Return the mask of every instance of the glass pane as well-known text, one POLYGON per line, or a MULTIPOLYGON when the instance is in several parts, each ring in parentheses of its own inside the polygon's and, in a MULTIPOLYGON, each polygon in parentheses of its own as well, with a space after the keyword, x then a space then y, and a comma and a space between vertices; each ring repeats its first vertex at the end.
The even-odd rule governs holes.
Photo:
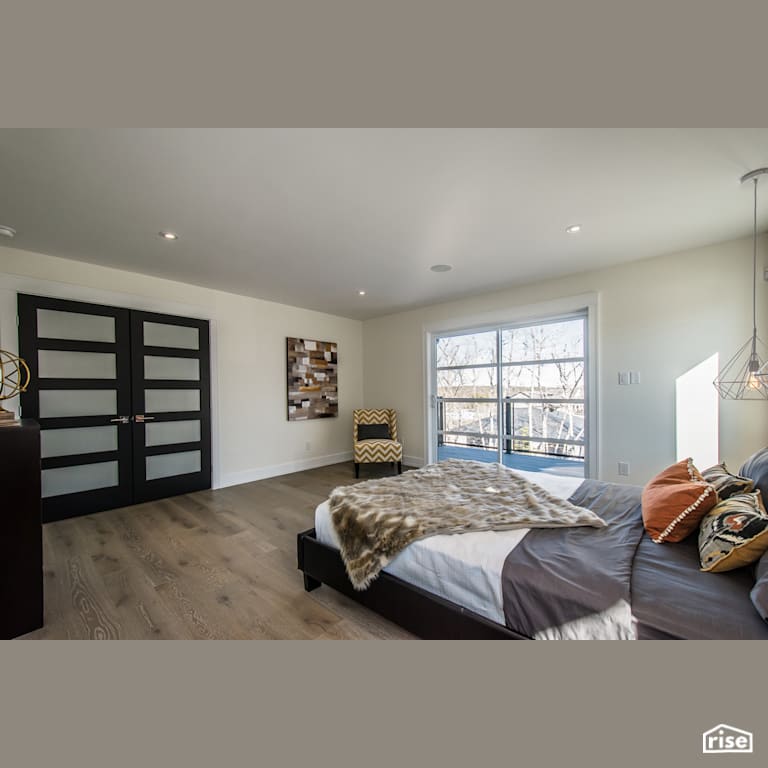
POLYGON ((514 401, 505 412, 505 431, 512 439, 512 450, 518 451, 546 453, 584 458, 584 446, 548 442, 547 438, 574 440, 584 440, 585 434, 584 405, 571 403, 536 404, 514 401), (507 423, 508 419, 515 426, 511 434, 507 423))
POLYGON ((503 367, 504 396, 516 398, 555 399, 585 399, 584 378, 584 361, 572 363, 548 363, 503 367))
POLYGON ((493 368, 464 368, 437 371, 437 393, 439 397, 460 398, 488 398, 495 399, 497 395, 497 369, 493 368))
POLYGON ((38 350, 39 374, 40 378, 53 378, 116 379, 116 355, 112 353, 98 353, 51 350, 38 350))
POLYGON ((116 415, 117 407, 117 390, 39 390, 40 414, 41 418, 105 415, 116 415))
POLYGON ((100 452, 117 450, 117 426, 101 426, 93 427, 41 430, 41 454, 43 458, 70 455, 100 452))
POLYGON ((439 421, 445 433, 443 439, 445 443, 493 448, 498 445, 497 403, 450 403, 442 403, 442 414, 439 414, 439 421), (471 433, 469 434, 454 434, 456 433, 471 433))
POLYGON ((584 356, 584 318, 540 324, 519 328, 502 330, 502 362, 516 362, 554 359, 584 356))
POLYGON ((144 356, 144 378, 151 380, 158 380, 171 379, 196 381, 200 379, 199 359, 195 358, 165 357, 156 356, 144 356))
POLYGON ((200 391, 196 389, 146 389, 145 394, 145 412, 152 413, 190 411, 200 411, 200 391))
POLYGON ((192 327, 151 322, 144 322, 144 345, 199 350, 199 331, 197 327, 192 327))
POLYGON ((159 422, 147 422, 145 428, 145 446, 151 446, 190 442, 195 442, 201 439, 200 420, 185 420, 183 421, 159 422))
POLYGON ((438 339, 436 345, 436 362, 438 367, 451 366, 496 363, 496 331, 490 331, 442 338, 438 339))
POLYGON ((190 451, 170 454, 164 454, 146 457, 146 481, 172 476, 199 472, 201 468, 201 451, 190 451))
POLYGON ((38 333, 38 338, 50 338, 72 340, 107 342, 115 343, 115 318, 108 316, 94 315, 44 309, 37 309, 38 333))
POLYGON ((48 497, 115 486, 119 484, 118 461, 100 463, 42 470, 42 497, 48 497))

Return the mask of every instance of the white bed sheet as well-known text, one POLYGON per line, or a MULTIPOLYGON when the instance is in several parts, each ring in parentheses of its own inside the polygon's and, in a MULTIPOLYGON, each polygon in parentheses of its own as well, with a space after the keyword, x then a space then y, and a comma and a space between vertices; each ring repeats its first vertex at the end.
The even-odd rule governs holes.
MULTIPOLYGON (((385 571, 423 589, 464 607, 496 623, 505 624, 501 588, 501 573, 505 559, 530 529, 520 529, 509 531, 470 532, 458 534, 433 536, 413 542, 386 567, 385 571)), ((582 482, 581 478, 552 475, 541 472, 534 473, 519 471, 523 476, 561 498, 568 498, 582 482)), ((315 526, 317 539, 323 543, 338 549, 338 541, 330 519, 329 504, 326 500, 315 510, 315 526)))

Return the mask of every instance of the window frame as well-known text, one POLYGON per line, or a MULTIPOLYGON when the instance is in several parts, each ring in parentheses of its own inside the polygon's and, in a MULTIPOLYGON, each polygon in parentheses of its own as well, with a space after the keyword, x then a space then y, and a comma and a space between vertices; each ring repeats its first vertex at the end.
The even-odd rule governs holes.
MULTIPOLYGON (((585 381, 584 390, 584 402, 586 410, 585 437, 584 478, 598 478, 600 464, 599 441, 598 354, 598 323, 599 293, 590 293, 556 300, 518 307, 501 312, 455 318, 451 321, 438 322, 424 326, 425 374, 425 463, 437 462, 437 384, 436 339, 491 331, 497 331, 559 322, 583 317, 585 324, 584 349, 585 381)), ((501 360, 502 333, 497 334, 497 369, 504 369, 501 360)), ((497 390, 497 401, 503 401, 503 385, 499 380, 497 390)))

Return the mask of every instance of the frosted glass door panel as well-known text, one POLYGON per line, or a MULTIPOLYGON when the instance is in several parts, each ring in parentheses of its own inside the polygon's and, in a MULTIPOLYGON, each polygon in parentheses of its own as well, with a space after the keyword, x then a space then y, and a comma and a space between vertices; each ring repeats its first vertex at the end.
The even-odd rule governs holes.
POLYGON ((39 372, 39 378, 116 379, 116 355, 112 353, 98 353, 52 350, 39 350, 38 354, 39 372))
POLYGON ((41 418, 71 417, 105 415, 116 415, 117 403, 117 390, 40 390, 39 395, 39 409, 41 418))
POLYGON ((184 326, 144 321, 143 326, 145 346, 155 346, 195 350, 199 350, 199 332, 197 328, 184 326))
POLYGON ((117 426, 100 426, 96 427, 83 427, 47 430, 41 430, 41 455, 44 458, 111 451, 118 451, 117 432, 117 426))
POLYGON ((113 317, 108 316, 85 314, 45 309, 37 309, 38 333, 38 338, 47 338, 115 343, 115 321, 113 317))
POLYGON ((196 389, 181 390, 173 389, 146 389, 145 394, 145 413, 154 413, 196 411, 200 411, 200 391, 196 389))
POLYGON ((201 472, 201 451, 189 451, 170 454, 155 455, 146 457, 146 477, 147 481, 179 475, 201 472))
POLYGON ((117 486, 119 482, 118 461, 112 461, 85 465, 48 469, 42 470, 42 494, 44 498, 61 495, 117 486))
POLYGON ((201 439, 201 426, 199 420, 183 420, 185 421, 148 422, 145 426, 145 443, 147 447, 180 443, 196 442, 201 439))
POLYGON ((144 356, 144 375, 147 380, 183 380, 200 381, 200 364, 198 358, 167 357, 155 356, 144 356))

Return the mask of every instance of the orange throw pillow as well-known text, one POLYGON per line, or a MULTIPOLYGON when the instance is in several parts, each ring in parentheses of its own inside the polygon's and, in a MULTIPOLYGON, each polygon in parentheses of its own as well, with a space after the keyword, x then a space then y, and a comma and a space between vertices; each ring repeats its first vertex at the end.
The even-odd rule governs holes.
POLYGON ((642 515, 645 528, 653 541, 657 543, 671 542, 680 542, 697 529, 701 520, 718 502, 718 497, 715 487, 707 482, 693 464, 692 458, 688 458, 673 465, 664 470, 651 480, 645 487, 642 494, 642 515))

